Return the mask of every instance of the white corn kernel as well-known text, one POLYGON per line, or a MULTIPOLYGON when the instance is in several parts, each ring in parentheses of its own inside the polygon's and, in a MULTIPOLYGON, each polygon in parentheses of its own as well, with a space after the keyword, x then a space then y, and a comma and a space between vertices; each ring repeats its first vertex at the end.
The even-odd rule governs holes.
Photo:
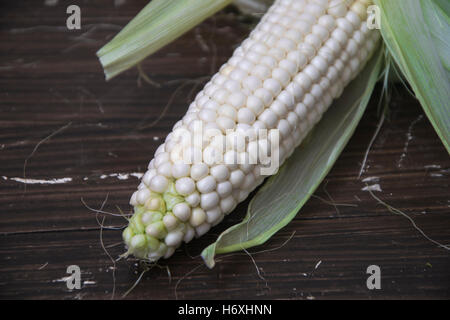
POLYGON ((166 177, 165 177, 161 175, 157 175, 153 177, 150 182, 150 186, 149 186, 151 190, 156 192, 163 193, 166 189, 168 185, 169 182, 166 177))
POLYGON ((183 177, 183 178, 178 179, 175 184, 176 191, 180 194, 183 195, 189 195, 195 191, 195 183, 192 178, 187 177, 183 177))
POLYGON ((219 197, 217 193, 213 191, 214 192, 205 193, 201 194, 201 198, 200 205, 204 210, 208 210, 215 207, 218 203, 219 201, 219 197))
POLYGON ((197 190, 201 193, 207 193, 212 191, 215 190, 216 186, 216 182, 214 178, 210 175, 207 176, 197 181, 197 190))
POLYGON ((192 213, 190 219, 190 224, 194 227, 201 226, 199 225, 203 224, 206 219, 206 214, 204 210, 200 208, 194 208, 192 211, 192 213))

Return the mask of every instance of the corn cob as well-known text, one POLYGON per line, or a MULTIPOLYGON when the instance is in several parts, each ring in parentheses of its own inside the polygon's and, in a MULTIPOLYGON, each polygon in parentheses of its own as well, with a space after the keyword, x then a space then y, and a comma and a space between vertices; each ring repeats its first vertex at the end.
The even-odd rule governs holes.
POLYGON ((131 255, 152 261, 170 257, 180 244, 201 236, 218 223, 254 190, 266 178, 261 173, 262 163, 236 162, 236 159, 249 159, 254 149, 260 147, 267 151, 267 145, 274 142, 271 135, 262 140, 249 138, 243 144, 235 143, 224 149, 215 149, 223 140, 223 134, 233 132, 239 134, 262 129, 277 130, 280 140, 277 150, 280 165, 293 152, 335 99, 340 96, 344 88, 358 73, 369 59, 376 46, 379 36, 378 31, 368 31, 365 20, 370 0, 277 0, 264 16, 256 27, 228 61, 195 98, 183 119, 177 122, 163 144, 157 149, 137 190, 131 197, 130 203, 134 208, 134 214, 122 235, 131 255), (205 129, 215 129, 219 134, 202 138, 200 145, 187 146, 178 132, 193 132, 199 122, 205 129), (203 155, 213 150, 222 150, 222 162, 210 163, 200 160, 187 163, 180 156, 180 150, 187 151, 191 157, 199 153, 203 155))

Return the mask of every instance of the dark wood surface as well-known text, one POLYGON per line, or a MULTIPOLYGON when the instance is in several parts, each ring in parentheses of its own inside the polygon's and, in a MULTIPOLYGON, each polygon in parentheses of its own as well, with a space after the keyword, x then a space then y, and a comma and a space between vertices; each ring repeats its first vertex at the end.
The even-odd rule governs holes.
MULTIPOLYGON (((109 82, 105 82, 95 52, 144 6, 146 1, 84 1, 60 1, 54 6, 45 5, 46 1, 10 1, 3 2, 0 17, 0 233, 0 298, 39 299, 110 299, 115 285, 115 298, 119 299, 135 282, 143 268, 131 260, 118 261, 115 267, 100 245, 100 229, 95 216, 81 201, 98 210, 105 201, 104 210, 118 213, 118 208, 129 213, 128 199, 139 182, 134 176, 119 179, 113 174, 143 172, 153 153, 170 128, 183 115, 191 96, 201 88, 202 78, 215 72, 248 33, 251 26, 250 20, 238 16, 230 9, 223 11, 145 61, 142 68, 148 76, 162 85, 159 89, 139 79, 136 68, 109 82), (82 31, 68 31, 65 27, 66 7, 72 3, 79 3, 82 13, 82 31), (63 279, 68 265, 80 265, 83 285, 81 290, 68 290, 63 279), (48 180, 70 178, 69 182, 56 184, 24 184, 20 179, 48 180)), ((431 238, 445 244, 450 244, 449 157, 417 101, 404 88, 396 87, 390 107, 390 118, 383 126, 369 154, 365 174, 358 180, 358 174, 365 152, 378 123, 376 106, 380 92, 379 88, 356 132, 325 181, 293 221, 263 246, 250 250, 257 266, 246 253, 223 257, 213 270, 205 268, 197 254, 223 230, 243 218, 248 202, 243 203, 219 226, 202 238, 181 247, 171 259, 160 262, 162 267, 148 271, 127 298, 138 299, 327 299, 450 298, 450 261, 449 252, 426 240, 405 217, 393 214, 363 190, 365 177, 378 177, 382 192, 374 192, 382 200, 404 212, 431 238), (369 291, 366 286, 366 267, 380 265, 382 290, 369 291), (330 196, 335 203, 352 205, 336 207, 330 204, 330 196)), ((102 233, 103 243, 114 260, 124 251, 119 230, 105 228, 102 233)), ((121 227, 125 222, 122 218, 106 216, 105 227, 121 227)))

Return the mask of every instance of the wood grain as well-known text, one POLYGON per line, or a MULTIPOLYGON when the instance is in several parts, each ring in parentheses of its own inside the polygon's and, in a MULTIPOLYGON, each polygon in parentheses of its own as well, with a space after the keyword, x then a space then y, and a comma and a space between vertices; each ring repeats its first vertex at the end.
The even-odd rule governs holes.
MULTIPOLYGON (((78 1, 59 1, 56 6, 45 6, 43 1, 15 1, 9 0, 0 14, 0 207, 0 298, 37 299, 110 299, 113 287, 113 264, 100 245, 100 229, 95 216, 81 201, 98 210, 107 198, 104 210, 129 212, 128 199, 138 183, 137 178, 118 179, 114 174, 144 172, 152 154, 173 125, 184 113, 191 97, 201 88, 203 78, 215 72, 251 29, 251 19, 240 17, 231 9, 226 9, 145 61, 143 67, 148 76, 162 85, 160 89, 138 80, 137 70, 131 70, 107 83, 94 53, 148 2, 127 0, 123 5, 114 6, 114 1, 101 0, 78 3, 82 11, 82 31, 69 31, 65 28, 66 6, 78 1), (84 285, 81 290, 68 290, 64 281, 67 265, 80 265, 84 285), (26 184, 16 181, 23 178, 26 160, 25 178, 46 180, 68 178, 73 180, 60 184, 26 184)), ((376 108, 380 92, 378 88, 369 108, 353 137, 325 181, 295 219, 262 247, 251 250, 256 266, 246 253, 222 257, 214 270, 208 270, 197 255, 223 230, 243 218, 248 202, 243 203, 219 226, 206 236, 180 248, 174 256, 160 264, 170 268, 171 280, 165 269, 154 268, 145 274, 139 284, 127 297, 133 299, 356 299, 425 298, 448 299, 450 295, 450 253, 428 241, 404 217, 392 214, 363 190, 365 177, 378 177, 382 191, 375 194, 383 200, 408 214, 429 237, 446 244, 450 243, 449 157, 417 101, 399 85, 394 92, 389 120, 385 123, 368 156, 367 168, 360 180, 358 175, 364 154, 378 123, 376 108), (366 288, 366 268, 374 263, 382 269, 382 290, 371 291, 366 288), (347 205, 334 207, 329 201, 347 205)), ((117 261, 115 272, 115 298, 119 298, 136 280, 142 269, 132 260, 117 261)), ((119 230, 103 229, 103 241, 112 257, 116 258, 124 251, 119 230)), ((127 221, 121 218, 108 216, 104 225, 120 227, 127 221)))

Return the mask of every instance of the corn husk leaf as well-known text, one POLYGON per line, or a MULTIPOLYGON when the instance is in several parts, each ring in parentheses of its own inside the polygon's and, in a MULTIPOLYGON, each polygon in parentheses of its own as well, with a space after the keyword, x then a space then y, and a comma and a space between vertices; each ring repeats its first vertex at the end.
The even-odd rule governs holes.
POLYGON ((122 72, 136 65, 148 56, 174 40, 204 20, 230 3, 233 0, 152 0, 149 4, 142 9, 135 18, 130 21, 114 38, 97 52, 97 54, 104 69, 106 79, 108 80, 116 76, 122 72))
POLYGON ((303 144, 299 146, 280 169, 278 173, 270 178, 254 197, 250 203, 246 216, 242 222, 231 227, 222 233, 215 242, 204 249, 201 255, 208 267, 212 268, 215 264, 214 255, 243 250, 262 244, 291 221, 320 184, 330 170, 355 130, 365 110, 381 71, 383 63, 383 52, 380 47, 377 52, 357 78, 349 84, 340 98, 336 100, 303 144))
POLYGON ((269 7, 269 6, 273 4, 274 0, 234 0, 234 5, 238 6, 237 7, 242 13, 251 15, 258 16, 262 15, 269 7))
POLYGON ((386 45, 399 68, 409 83, 428 117, 449 153, 450 153, 450 16, 450 2, 446 0, 406 0, 402 1, 382 0, 375 0, 375 4, 380 8, 381 18, 381 32, 386 45))

